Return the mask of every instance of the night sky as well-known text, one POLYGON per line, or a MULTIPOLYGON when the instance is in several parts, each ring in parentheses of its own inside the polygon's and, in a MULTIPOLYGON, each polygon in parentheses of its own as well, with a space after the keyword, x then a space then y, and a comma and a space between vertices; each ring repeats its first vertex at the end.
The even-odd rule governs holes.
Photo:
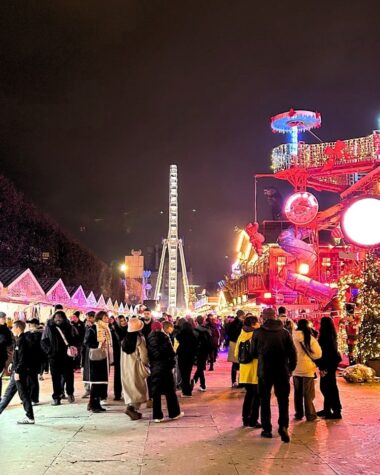
MULTIPOLYGON (((269 117, 292 107, 322 112, 322 128, 317 132, 324 141, 368 135, 376 126, 380 111, 380 37, 378 1, 279 2, 273 1, 94 0, 2 1, 0 7, 0 148, 1 172, 13 180, 19 189, 63 226, 106 261, 121 259, 132 250, 157 243, 167 234, 168 173, 171 162, 179 166, 181 229, 197 283, 222 279, 233 250, 234 226, 247 224, 253 217, 253 173, 268 172, 270 150, 285 139, 270 132, 269 117)), ((260 198, 259 219, 270 218, 268 205, 260 198)))

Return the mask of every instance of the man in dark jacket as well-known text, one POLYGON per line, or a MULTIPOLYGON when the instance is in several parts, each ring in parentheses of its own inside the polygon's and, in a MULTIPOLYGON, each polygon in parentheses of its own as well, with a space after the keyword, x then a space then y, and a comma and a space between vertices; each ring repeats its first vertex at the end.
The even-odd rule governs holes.
POLYGON ((200 391, 206 391, 206 384, 204 372, 206 367, 207 358, 210 352, 212 346, 211 341, 211 337, 210 333, 208 329, 204 327, 204 317, 200 315, 196 319, 197 325, 194 331, 197 340, 196 347, 196 366, 197 368, 195 373, 193 379, 194 384, 200 381, 200 391))
POLYGON ((25 338, 28 344, 30 358, 29 363, 28 386, 29 393, 33 404, 35 405, 39 403, 39 382, 38 378, 43 360, 44 356, 41 344, 42 333, 39 327, 39 320, 35 318, 27 322, 28 330, 25 334, 25 338))
POLYGON ((66 390, 69 403, 75 402, 74 393, 74 358, 68 356, 67 351, 69 346, 78 347, 77 335, 75 330, 69 322, 64 312, 59 309, 47 323, 42 336, 41 343, 42 348, 48 356, 52 379, 53 386, 52 405, 57 406, 61 404, 61 400, 64 396, 63 391, 63 387, 62 380, 66 385, 66 390))
POLYGON ((214 371, 214 364, 216 361, 218 354, 220 334, 218 326, 216 321, 217 317, 210 313, 207 317, 207 322, 206 327, 209 331, 211 335, 211 347, 209 355, 209 361, 210 365, 209 367, 209 371, 214 371))
POLYGON ((13 341, 12 334, 8 327, 6 323, 6 315, 4 312, 0 312, 0 399, 1 401, 2 389, 2 377, 8 358, 8 349, 12 347, 13 341))
MULTIPOLYGON (((160 322, 155 322, 153 326, 158 328, 151 332, 147 341, 148 352, 151 370, 151 383, 153 399, 153 416, 154 422, 160 422, 164 419, 161 404, 161 394, 166 396, 169 419, 177 419, 183 416, 181 412, 175 389, 175 385, 173 373, 173 369, 175 365, 175 353, 170 338, 166 333, 162 331, 160 322)), ((173 325, 168 322, 163 322, 166 324, 173 325)))
POLYGON ((13 354, 12 373, 11 379, 3 398, 0 403, 0 415, 11 401, 16 393, 18 393, 23 405, 26 414, 25 418, 18 421, 18 424, 35 424, 33 409, 28 389, 27 382, 29 371, 30 353, 24 332, 26 325, 24 321, 15 321, 12 330, 16 340, 13 354))
POLYGON ((143 312, 143 314, 142 319, 144 323, 144 327, 142 331, 142 333, 146 341, 151 332, 151 328, 152 326, 153 320, 152 316, 151 311, 149 308, 145 308, 143 312))
POLYGON ((237 372, 239 369, 239 364, 235 357, 235 349, 236 343, 242 329, 245 316, 244 310, 238 310, 235 318, 226 328, 226 332, 229 345, 228 360, 230 362, 232 362, 231 373, 231 377, 232 387, 234 388, 238 387, 237 378, 237 372))
POLYGON ((122 390, 121 375, 121 343, 127 333, 128 328, 128 324, 124 316, 121 315, 117 317, 117 320, 109 323, 112 339, 113 348, 114 370, 114 401, 121 401, 122 390))
POLYGON ((71 324, 75 329, 78 336, 77 340, 78 342, 78 354, 76 358, 74 360, 74 367, 76 371, 80 371, 81 363, 81 351, 85 334, 85 324, 80 319, 80 311, 75 311, 71 317, 70 318, 70 322, 71 324))
POLYGON ((261 436, 267 438, 272 438, 271 410, 270 406, 271 392, 273 385, 278 403, 279 411, 279 433, 283 442, 289 442, 290 438, 288 433, 289 419, 289 407, 290 377, 296 366, 297 360, 296 352, 291 335, 283 326, 282 322, 278 320, 275 311, 271 308, 265 308, 262 315, 264 321, 263 325, 255 332, 253 349, 254 357, 258 359, 259 392, 261 407, 261 421, 263 429, 261 436))

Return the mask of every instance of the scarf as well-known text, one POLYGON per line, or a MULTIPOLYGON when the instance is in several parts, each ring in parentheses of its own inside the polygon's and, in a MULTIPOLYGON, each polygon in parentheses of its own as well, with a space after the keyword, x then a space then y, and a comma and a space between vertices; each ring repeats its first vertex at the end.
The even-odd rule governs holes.
POLYGON ((97 340, 99 344, 99 348, 104 342, 106 343, 106 347, 105 349, 107 353, 108 359, 107 357, 108 363, 110 366, 113 362, 113 354, 112 337, 108 324, 100 320, 95 323, 97 334, 97 340))

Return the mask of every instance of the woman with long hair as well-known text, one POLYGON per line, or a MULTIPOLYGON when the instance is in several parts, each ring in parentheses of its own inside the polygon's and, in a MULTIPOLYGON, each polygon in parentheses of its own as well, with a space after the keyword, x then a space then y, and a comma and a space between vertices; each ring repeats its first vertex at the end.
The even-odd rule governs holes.
POLYGON ((298 323, 297 329, 293 334, 293 340, 297 353, 297 365, 293 373, 294 392, 295 420, 302 420, 305 414, 307 421, 313 421, 317 419, 317 415, 314 407, 315 389, 314 379, 317 368, 315 361, 322 357, 322 349, 312 334, 312 331, 308 321, 302 318, 298 323))
POLYGON ((112 337, 108 326, 109 318, 107 312, 103 311, 99 311, 96 315, 94 325, 87 327, 83 344, 86 348, 84 369, 83 374, 84 383, 90 384, 90 400, 87 408, 89 411, 97 413, 106 410, 101 406, 100 402, 107 399, 109 374, 110 370, 110 366, 113 362, 113 356, 112 337), (97 350, 96 352, 91 350, 97 350))
POLYGON ((329 419, 342 419, 341 410, 342 408, 339 395, 336 378, 336 373, 341 357, 337 348, 337 335, 333 320, 329 317, 323 317, 321 320, 320 331, 318 341, 322 350, 322 356, 317 362, 320 372, 320 389, 324 397, 324 405, 323 410, 317 412, 317 415, 329 419))

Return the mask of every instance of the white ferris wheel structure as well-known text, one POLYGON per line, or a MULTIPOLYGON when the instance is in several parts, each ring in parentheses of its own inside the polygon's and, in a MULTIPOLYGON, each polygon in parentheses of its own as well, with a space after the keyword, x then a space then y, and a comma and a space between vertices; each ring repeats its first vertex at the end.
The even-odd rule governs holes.
POLYGON ((179 254, 181 266, 184 292, 184 297, 186 309, 188 309, 189 303, 189 286, 187 273, 182 239, 178 239, 178 182, 177 165, 171 165, 169 179, 169 227, 167 239, 163 239, 163 246, 154 298, 157 302, 161 294, 161 290, 164 272, 166 253, 168 253, 168 300, 168 306, 167 311, 172 314, 176 314, 178 307, 177 297, 178 295, 178 254, 179 254))

